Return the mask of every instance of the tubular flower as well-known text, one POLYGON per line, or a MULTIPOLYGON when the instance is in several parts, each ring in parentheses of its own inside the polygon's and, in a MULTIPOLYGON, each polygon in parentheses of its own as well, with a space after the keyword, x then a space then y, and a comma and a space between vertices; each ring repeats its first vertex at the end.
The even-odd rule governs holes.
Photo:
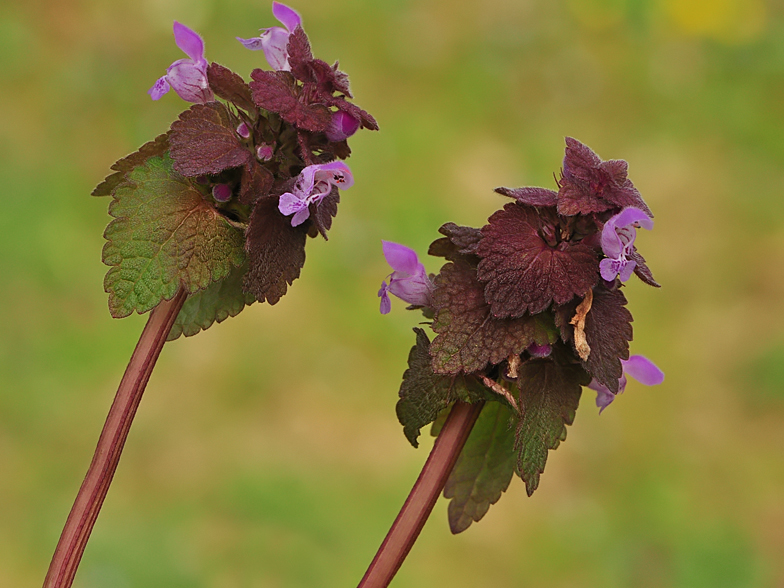
POLYGON ((214 101, 214 96, 207 79, 207 62, 204 56, 204 43, 202 39, 196 32, 182 24, 175 21, 173 27, 176 45, 190 58, 177 60, 169 66, 165 75, 158 79, 148 92, 153 100, 158 100, 172 88, 183 100, 195 103, 205 103, 214 101))
POLYGON ((601 245, 604 253, 607 257, 600 262, 600 272, 603 279, 609 281, 615 280, 616 276, 620 276, 620 280, 624 282, 628 280, 637 265, 635 261, 628 259, 634 249, 633 245, 636 238, 636 228, 641 227, 649 230, 653 229, 653 221, 644 211, 633 207, 627 207, 619 213, 610 218, 604 225, 601 235, 601 245))
POLYGON ((329 140, 335 142, 344 140, 353 135, 358 129, 360 125, 360 121, 348 113, 341 111, 337 111, 332 114, 330 125, 325 134, 329 140))
POLYGON ((309 205, 320 203, 323 198, 330 194, 333 188, 348 189, 353 185, 353 175, 346 164, 338 161, 325 164, 313 165, 304 168, 297 178, 291 192, 286 192, 280 196, 278 209, 285 216, 293 215, 290 226, 298 226, 310 217, 309 205))
POLYGON ((290 71, 287 49, 289 37, 302 22, 300 15, 293 9, 281 3, 273 2, 272 7, 272 12, 276 19, 283 24, 285 28, 275 27, 260 29, 261 34, 257 37, 246 39, 237 37, 237 40, 247 48, 253 50, 262 50, 268 62, 273 69, 279 71, 290 71))
MULTIPOLYGON (((627 375, 631 376, 644 385, 657 385, 662 383, 664 379, 664 374, 652 361, 641 355, 633 355, 627 360, 621 360, 623 368, 623 374, 619 380, 619 388, 618 393, 623 393, 627 384, 627 375)), ((595 379, 587 386, 597 392, 596 405, 600 409, 600 413, 614 400, 616 395, 605 386, 595 379)))
POLYGON ((389 284, 384 280, 377 295, 381 298, 380 307, 380 313, 387 314, 391 309, 391 302, 387 293, 391 293, 404 301, 416 306, 429 306, 433 289, 433 285, 415 251, 403 245, 387 241, 382 241, 384 255, 388 263, 394 271, 388 276, 389 284))

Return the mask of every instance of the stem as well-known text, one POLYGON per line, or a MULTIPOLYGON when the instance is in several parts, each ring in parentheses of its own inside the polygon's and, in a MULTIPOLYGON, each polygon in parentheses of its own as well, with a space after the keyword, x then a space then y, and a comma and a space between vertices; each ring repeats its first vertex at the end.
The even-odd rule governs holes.
POLYGON ((100 436, 93 458, 66 522, 51 562, 44 584, 44 588, 70 588, 91 532, 95 523, 117 467, 131 425, 146 385, 172 326, 187 296, 181 287, 171 300, 162 302, 152 310, 122 379, 100 436))
POLYGON ((415 484, 362 580, 357 588, 386 588, 394 577, 417 538, 429 516, 476 421, 485 402, 470 404, 458 401, 453 407, 415 484))

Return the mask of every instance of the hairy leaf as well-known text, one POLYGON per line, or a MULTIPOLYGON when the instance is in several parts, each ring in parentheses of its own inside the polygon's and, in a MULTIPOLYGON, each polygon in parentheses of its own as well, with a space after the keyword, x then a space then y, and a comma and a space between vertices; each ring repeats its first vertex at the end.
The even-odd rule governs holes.
POLYGON ((169 141, 168 143, 169 132, 160 135, 153 140, 145 144, 137 151, 121 159, 112 165, 111 168, 116 173, 111 174, 93 190, 92 196, 110 196, 117 186, 125 181, 127 172, 142 164, 152 157, 163 155, 169 148, 169 141))
POLYGON ((566 137, 566 148, 558 198, 558 212, 563 215, 570 216, 578 214, 587 214, 631 206, 638 208, 653 216, 638 191, 627 177, 628 165, 624 160, 603 161, 587 146, 572 138, 566 137))
POLYGON ((322 199, 320 203, 310 205, 311 217, 315 226, 324 239, 327 240, 327 232, 331 227, 333 218, 337 215, 337 208, 340 201, 339 189, 335 186, 333 186, 330 193, 322 199))
POLYGON ((232 268, 241 265, 245 259, 242 233, 227 222, 190 182, 174 171, 171 158, 167 156, 152 158, 128 174, 128 180, 116 188, 109 212, 114 218, 103 234, 107 240, 103 252, 103 262, 110 266, 103 284, 109 295, 109 306, 112 316, 120 318, 135 312, 142 313, 154 308, 162 299, 172 299, 180 284, 191 294, 227 276, 232 268))
POLYGON ((500 187, 495 189, 495 192, 515 199, 522 204, 539 207, 555 207, 557 203, 557 199, 558 193, 548 189, 536 187, 524 187, 515 189, 500 187))
POLYGON ((486 513, 491 505, 496 503, 507 488, 513 475, 517 456, 514 449, 515 431, 511 421, 516 419, 509 408, 499 402, 486 402, 449 476, 444 489, 444 497, 451 500, 448 507, 448 518, 451 532, 456 534, 465 530, 474 522, 478 522, 486 513))
POLYGON ((435 421, 440 412, 458 399, 468 402, 475 402, 485 397, 485 389, 475 378, 436 375, 432 370, 429 352, 430 342, 425 332, 419 328, 414 328, 417 340, 415 346, 411 349, 408 360, 409 368, 405 371, 399 393, 400 399, 396 406, 397 417, 404 428, 404 434, 414 447, 418 447, 418 438, 421 428, 435 421))
POLYGON ((248 84, 240 76, 229 69, 217 63, 210 63, 207 70, 208 80, 211 88, 215 95, 233 104, 249 113, 256 110, 248 84))
POLYGON ((279 114, 282 119, 300 129, 315 132, 326 130, 331 122, 331 115, 329 110, 324 104, 306 104, 300 101, 293 76, 287 72, 274 72, 257 69, 250 74, 253 80, 250 85, 255 103, 262 109, 279 114))
POLYGON ((631 255, 629 255, 629 259, 637 263, 634 269, 635 275, 645 283, 654 287, 661 287, 659 283, 654 278, 651 271, 648 267, 644 258, 633 245, 633 249, 631 255))
MULTIPOLYGON (((438 257, 443 257, 451 261, 456 261, 466 258, 463 256, 476 256, 477 252, 478 244, 482 237, 481 230, 472 227, 460 226, 450 222, 443 225, 439 228, 439 232, 447 237, 432 242, 427 254, 438 257)), ((478 257, 474 260, 478 263, 478 257)))
POLYGON ((316 80, 310 64, 314 60, 308 38, 301 26, 297 27, 293 33, 289 35, 287 47, 288 60, 291 68, 291 73, 298 79, 303 82, 315 82, 316 80))
POLYGON ((544 311, 551 303, 564 304, 577 295, 584 295, 599 279, 599 261, 593 249, 581 242, 560 241, 560 221, 552 210, 536 208, 515 203, 510 203, 490 217, 489 222, 482 230, 483 238, 478 247, 478 253, 482 260, 478 266, 478 278, 486 284, 484 293, 495 317, 503 318, 520 316, 527 312, 534 314, 544 311))
POLYGON ((633 317, 626 307, 627 301, 621 290, 609 290, 601 285, 594 288, 593 301, 585 321, 585 335, 591 350, 585 365, 590 374, 614 393, 618 393, 619 379, 623 373, 620 359, 629 359, 629 343, 632 339, 633 333, 632 325, 633 317))
POLYGON ((241 178, 239 200, 242 204, 251 205, 257 200, 269 194, 274 182, 274 177, 270 171, 259 163, 255 159, 248 162, 243 168, 241 178))
POLYGON ((432 328, 438 334, 431 346, 432 364, 434 372, 444 374, 475 373, 485 368, 488 363, 497 364, 513 354, 519 354, 533 343, 542 345, 554 342, 558 335, 551 326, 549 317, 529 315, 514 319, 496 319, 491 314, 489 305, 485 302, 482 284, 476 280, 476 271, 469 265, 463 262, 445 264, 435 281, 435 290, 433 295, 434 321, 432 328))
POLYGON ((246 247, 249 263, 249 270, 245 277, 244 286, 245 290, 251 293, 261 302, 267 301, 272 305, 276 304, 286 292, 288 287, 299 275, 305 261, 305 244, 309 222, 292 228, 290 217, 284 217, 278 209, 278 197, 267 197, 257 202, 253 210, 246 235, 246 247))
POLYGON ((187 177, 193 177, 206 174, 217 174, 227 169, 242 166, 251 158, 250 152, 242 145, 236 132, 239 122, 220 102, 212 102, 205 104, 196 104, 180 115, 179 120, 172 123, 170 140, 171 146, 171 155, 175 162, 174 170, 187 177))
POLYGON ((529 361, 521 366, 518 379, 518 386, 520 390, 520 407, 522 414, 517 426, 514 445, 517 456, 515 471, 525 481, 527 493, 530 497, 538 486, 540 475, 544 470, 549 450, 555 450, 566 437, 566 426, 573 423, 581 392, 581 387, 589 382, 590 378, 579 365, 562 365, 550 359, 529 361))
POLYGON ((220 323, 229 317, 233 317, 239 314, 246 306, 255 302, 255 298, 250 294, 243 291, 242 286, 243 277, 247 269, 247 264, 233 269, 225 279, 210 284, 207 288, 189 296, 177 317, 168 336, 167 341, 175 340, 182 335, 189 337, 209 328, 215 322, 220 323))

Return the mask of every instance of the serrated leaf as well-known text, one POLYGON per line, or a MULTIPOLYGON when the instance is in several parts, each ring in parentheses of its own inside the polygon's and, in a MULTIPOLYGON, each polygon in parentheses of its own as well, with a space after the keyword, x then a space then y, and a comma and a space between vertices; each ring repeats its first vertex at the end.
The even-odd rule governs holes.
POLYGON ((168 342, 182 336, 189 337, 209 328, 215 322, 220 323, 227 318, 236 316, 247 306, 256 301, 254 295, 244 292, 242 287, 243 277, 247 270, 247 264, 233 269, 225 279, 210 284, 207 288, 189 296, 177 317, 167 338, 168 342))
POLYGON ((142 313, 152 309, 163 299, 172 299, 181 283, 188 293, 194 293, 227 276, 233 267, 241 266, 245 260, 242 232, 230 225, 189 181, 174 171, 172 158, 165 156, 152 158, 129 173, 126 182, 116 188, 109 212, 114 218, 103 233, 107 240, 103 252, 103 262, 110 266, 104 281, 105 292, 109 293, 109 307, 113 317, 120 318, 135 312, 142 313))
POLYGON ((249 270, 245 277, 244 288, 262 302, 266 301, 272 305, 276 304, 286 292, 288 287, 299 275, 305 261, 305 245, 309 223, 304 223, 296 227, 291 227, 291 218, 283 216, 278 209, 278 197, 268 197, 257 201, 250 218, 249 226, 246 235, 246 250, 248 254, 249 270))
POLYGON ((435 374, 432 369, 429 352, 430 341, 423 329, 415 328, 417 342, 410 352, 408 360, 409 368, 405 371, 399 393, 400 399, 396 406, 397 417, 404 428, 404 434, 414 447, 418 447, 418 438, 421 428, 435 421, 440 412, 458 399, 468 402, 475 402, 485 397, 484 387, 474 378, 443 376, 435 374))
POLYGON ((516 430, 514 446, 517 456, 515 472, 524 480, 529 497, 535 491, 539 484, 540 475, 544 470, 549 450, 555 450, 566 437, 566 426, 573 423, 581 393, 581 387, 589 382, 590 378, 578 364, 563 365, 552 360, 531 360, 521 366, 518 378, 518 386, 520 390, 520 407, 522 414, 516 430))
POLYGON ((476 279, 476 270, 465 262, 445 264, 435 281, 433 304, 435 316, 432 328, 438 334, 431 345, 432 365, 435 372, 440 374, 475 373, 484 369, 488 363, 497 364, 511 355, 518 355, 533 343, 541 345, 553 343, 557 337, 548 317, 541 315, 528 315, 514 319, 496 319, 491 314, 490 306, 485 302, 483 285, 476 279))
POLYGON ((647 265, 644 257, 637 251, 636 247, 633 246, 632 252, 628 258, 636 263, 634 270, 635 275, 645 283, 654 287, 661 287, 661 285, 656 281, 647 265))
POLYGON ((253 80, 250 84, 254 101, 260 108, 279 114, 282 119, 300 129, 316 132, 326 130, 331 122, 331 114, 328 108, 322 104, 306 104, 300 101, 293 76, 287 72, 274 72, 257 69, 250 74, 253 80))
POLYGON ((211 88, 215 95, 233 104, 249 113, 256 110, 255 105, 252 100, 251 91, 248 85, 240 76, 229 69, 217 63, 210 63, 207 70, 208 80, 211 88))
POLYGON ((242 204, 251 205, 264 196, 268 195, 274 183, 274 176, 268 169, 261 165, 255 160, 250 160, 243 168, 241 178, 239 200, 242 204))
POLYGON ((477 278, 486 283, 484 293, 495 317, 503 318, 520 316, 527 312, 534 314, 544 311, 551 303, 564 304, 577 295, 581 296, 597 283, 599 276, 599 261, 593 248, 581 242, 560 241, 560 220, 552 209, 540 209, 516 203, 511 203, 492 215, 482 231, 483 237, 478 247, 478 254, 482 259, 478 266, 477 278), (549 243, 544 238, 549 235, 549 243))
POLYGON ((627 176, 628 164, 622 160, 614 160, 602 161, 590 148, 571 137, 567 137, 565 154, 557 206, 559 214, 569 216, 579 214, 588 214, 601 212, 611 209, 632 206, 643 210, 652 217, 652 214, 639 193, 627 176))
POLYGON ((482 237, 481 230, 472 227, 460 226, 450 222, 443 225, 438 229, 439 233, 445 235, 445 238, 435 240, 429 247, 428 254, 432 256, 441 257, 451 261, 458 261, 462 259, 476 263, 480 260, 474 256, 476 256, 478 245, 482 237))
POLYGON ((555 207, 557 203, 557 199, 558 193, 548 189, 537 187, 525 187, 514 189, 503 187, 497 187, 495 192, 515 199, 522 204, 540 207, 555 207))
POLYGON ((145 144, 138 150, 119 160, 109 168, 116 172, 111 174, 93 190, 92 196, 106 196, 111 195, 115 188, 121 183, 125 181, 126 174, 152 157, 163 155, 169 148, 168 138, 169 134, 168 132, 157 137, 152 141, 145 144))
POLYGON ((174 170, 187 177, 194 177, 207 174, 217 174, 227 169, 243 166, 251 159, 251 154, 242 144, 236 132, 239 121, 224 105, 217 101, 204 104, 195 104, 188 110, 180 114, 179 119, 172 124, 170 137, 171 155, 175 162, 174 170))
POLYGON ((465 530, 474 522, 478 522, 486 513, 491 505, 497 502, 510 483, 516 462, 516 454, 514 448, 515 430, 510 421, 516 420, 509 408, 499 402, 487 402, 481 412, 451 472, 444 489, 444 497, 451 500, 448 507, 448 518, 451 532, 456 534, 465 530))
POLYGON ((594 288, 592 305, 585 319, 585 334, 590 350, 585 366, 590 374, 614 393, 618 392, 619 380, 623 373, 621 359, 629 359, 629 343, 632 339, 633 333, 632 325, 633 317, 626 307, 627 301, 621 290, 609 290, 601 285, 594 288))

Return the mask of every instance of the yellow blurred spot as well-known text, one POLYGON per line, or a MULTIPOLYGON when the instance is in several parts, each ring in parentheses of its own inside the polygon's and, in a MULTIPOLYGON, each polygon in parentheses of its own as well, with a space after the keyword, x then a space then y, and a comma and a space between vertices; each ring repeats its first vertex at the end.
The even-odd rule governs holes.
POLYGON ((666 13, 676 28, 689 35, 711 38, 728 43, 741 43, 750 41, 758 37, 765 28, 767 16, 765 6, 762 0, 665 0, 666 13))
POLYGON ((574 17, 586 28, 597 30, 606 30, 624 22, 627 10, 627 0, 570 0, 568 6, 574 17))

